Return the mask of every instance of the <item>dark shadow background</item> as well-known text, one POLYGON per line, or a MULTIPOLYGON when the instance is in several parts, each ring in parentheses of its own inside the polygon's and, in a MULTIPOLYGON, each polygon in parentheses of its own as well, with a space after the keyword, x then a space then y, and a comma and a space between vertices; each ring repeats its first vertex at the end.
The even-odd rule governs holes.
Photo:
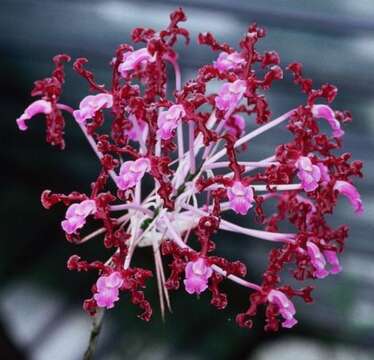
MULTIPOLYGON (((197 0, 181 1, 165 0, 111 1, 83 0, 0 0, 0 75, 1 142, 0 215, 2 230, 0 260, 0 358, 7 360, 29 359, 42 360, 79 360, 87 341, 90 321, 81 310, 81 301, 87 296, 94 277, 90 274, 69 273, 64 266, 72 252, 91 259, 104 258, 109 254, 93 244, 77 249, 65 241, 59 223, 64 213, 64 209, 58 207, 48 212, 41 207, 39 199, 42 190, 49 188, 58 192, 85 191, 98 172, 97 161, 72 120, 67 123, 67 149, 63 152, 44 144, 44 124, 38 120, 33 121, 27 133, 20 133, 14 121, 30 101, 29 93, 33 81, 48 75, 52 68, 50 60, 53 55, 62 52, 89 58, 91 67, 101 82, 109 80, 109 63, 117 44, 128 41, 131 29, 136 26, 162 27, 167 23, 168 13, 181 4, 189 17, 187 25, 194 39, 200 31, 213 31, 219 39, 234 45, 249 23, 255 21, 268 29, 268 36, 261 47, 279 51, 284 65, 296 59, 304 63, 306 74, 315 79, 316 83, 332 82, 340 88, 335 107, 353 111, 354 122, 346 127, 344 151, 352 152, 354 158, 365 160, 365 179, 357 182, 367 210, 362 217, 354 217, 345 199, 340 202, 332 223, 351 223, 350 239, 342 259, 344 274, 318 282, 314 305, 297 304, 299 327, 276 334, 264 334, 261 328, 262 316, 257 319, 255 328, 250 332, 236 328, 234 316, 247 305, 247 292, 226 284, 231 300, 229 307, 220 313, 211 307, 206 296, 196 299, 181 291, 173 295, 173 312, 163 324, 157 310, 156 287, 149 287, 146 294, 151 298, 156 314, 149 324, 136 319, 136 310, 126 298, 107 317, 96 359, 107 360, 132 359, 146 360, 165 359, 181 360, 230 359, 278 360, 299 359, 374 359, 374 229, 373 180, 374 126, 372 115, 374 108, 374 2, 370 0, 318 0, 312 1, 280 0, 197 0)), ((247 262, 251 280, 258 280, 264 267, 266 254, 270 247, 255 240, 226 234, 217 240, 220 254, 247 262)), ((213 60, 214 56, 206 47, 198 47, 194 40, 188 49, 181 46, 181 63, 184 81, 190 78, 197 66, 213 60)), ((289 81, 275 86, 270 96, 273 115, 283 113, 303 100, 289 81)), ((68 80, 63 101, 75 107, 86 92, 86 83, 68 70, 68 80)), ((262 137, 249 155, 252 160, 264 156, 287 135, 281 131, 262 137)), ((150 253, 144 251, 139 261, 150 265, 150 253)))

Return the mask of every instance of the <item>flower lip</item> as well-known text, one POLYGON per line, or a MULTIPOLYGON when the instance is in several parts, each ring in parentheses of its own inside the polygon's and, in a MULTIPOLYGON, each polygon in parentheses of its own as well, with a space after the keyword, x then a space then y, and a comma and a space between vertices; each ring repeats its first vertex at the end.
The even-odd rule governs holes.
POLYGON ((24 112, 16 121, 17 125, 20 130, 24 131, 28 129, 28 126, 26 125, 26 121, 31 119, 34 116, 41 113, 48 114, 52 113, 52 106, 50 102, 45 100, 40 99, 42 100, 37 100, 32 103, 26 108, 24 112))
POLYGON ((297 175, 301 181, 304 191, 309 192, 316 190, 318 188, 321 177, 321 170, 324 171, 324 179, 328 176, 327 172, 327 168, 322 168, 318 165, 314 165, 309 157, 304 156, 300 156, 298 160, 296 161, 295 165, 298 170, 297 175))
POLYGON ((155 57, 150 54, 147 48, 142 48, 140 49, 126 52, 123 56, 122 62, 119 66, 118 71, 124 78, 130 71, 137 69, 136 68, 140 66, 144 66, 147 62, 153 62, 155 61, 155 57))
POLYGON ((243 57, 237 52, 230 53, 230 54, 226 52, 221 52, 218 57, 216 61, 214 61, 213 66, 221 72, 232 70, 238 70, 241 66, 245 64, 245 61, 243 57))
POLYGON ((139 142, 144 136, 147 130, 148 126, 146 122, 142 120, 137 118, 134 114, 129 114, 128 119, 131 124, 131 128, 129 129, 125 129, 124 134, 127 135, 130 140, 137 141, 139 142))
POLYGON ((249 186, 244 186, 240 181, 236 181, 233 185, 227 189, 227 197, 228 197, 231 209, 238 213, 242 215, 246 215, 249 209, 253 206, 252 204, 254 201, 254 196, 253 189, 249 186))
POLYGON ((104 289, 98 293, 94 294, 94 298, 96 302, 98 307, 109 309, 113 308, 114 307, 114 303, 119 300, 119 293, 118 289, 114 288, 115 289, 106 288, 104 289))
POLYGON ((95 299, 98 306, 104 308, 110 309, 114 307, 114 303, 119 300, 119 290, 123 283, 123 279, 119 271, 115 271, 109 275, 105 276, 100 276, 96 283, 96 287, 97 291, 94 295, 94 299, 95 299))
POLYGON ((337 138, 343 137, 344 133, 345 132, 341 129, 341 125, 339 122, 336 118, 334 112, 329 106, 320 104, 313 105, 312 112, 312 113, 314 117, 318 118, 322 118, 326 120, 329 124, 331 128, 333 131, 333 136, 337 138))
POLYGON ((306 245, 307 247, 308 254, 311 258, 311 262, 315 270, 314 272, 314 276, 321 279, 326 277, 329 273, 325 268, 326 266, 326 261, 324 256, 321 252, 317 245, 310 241, 308 241, 306 245))
POLYGON ((134 161, 130 160, 123 163, 121 166, 119 174, 115 179, 117 185, 120 190, 126 190, 135 186, 143 177, 150 167, 150 163, 149 159, 145 158, 140 158, 134 161))
POLYGON ((184 281, 186 291, 191 294, 195 293, 199 294, 205 291, 208 287, 208 279, 212 276, 213 272, 212 268, 207 263, 205 259, 200 257, 197 260, 188 262, 186 266, 185 271, 186 277, 184 281))
POLYGON ((347 198, 349 201, 356 214, 361 215, 364 211, 364 209, 360 194, 357 190, 355 186, 346 181, 338 180, 337 179, 334 186, 334 190, 336 190, 347 198))
POLYGON ((294 305, 286 295, 282 291, 272 289, 268 294, 267 298, 269 302, 277 306, 279 313, 284 319, 282 323, 282 327, 287 328, 292 328, 298 322, 294 317, 296 311, 294 305))
POLYGON ((161 111, 158 117, 157 123, 158 127, 157 134, 162 140, 168 140, 172 138, 174 131, 178 126, 179 123, 186 114, 185 110, 183 105, 177 104, 173 104, 169 109, 165 111, 161 111))
POLYGON ((76 231, 84 226, 86 222, 86 218, 90 215, 95 213, 97 209, 96 208, 96 204, 94 200, 85 200, 80 203, 75 203, 69 206, 66 212, 65 219, 61 223, 62 228, 66 233, 70 235, 76 232, 76 231))
POLYGON ((226 82, 221 86, 215 99, 216 107, 220 110, 225 111, 229 111, 235 108, 239 103, 246 90, 246 82, 243 80, 237 80, 233 82, 226 82))
POLYGON ((73 115, 75 119, 78 123, 84 123, 85 121, 94 117, 95 113, 102 109, 111 108, 113 105, 113 95, 105 93, 94 95, 87 95, 80 103, 79 110, 74 110, 73 115))

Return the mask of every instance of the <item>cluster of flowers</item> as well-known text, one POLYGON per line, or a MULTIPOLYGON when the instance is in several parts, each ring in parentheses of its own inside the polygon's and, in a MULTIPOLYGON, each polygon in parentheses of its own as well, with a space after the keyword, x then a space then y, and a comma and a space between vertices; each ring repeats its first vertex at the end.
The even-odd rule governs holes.
POLYGON ((146 44, 137 50, 125 43, 119 46, 112 61, 112 84, 108 87, 97 83, 92 73, 84 67, 88 59, 80 58, 74 62, 73 69, 86 79, 93 94, 84 97, 76 110, 60 101, 64 79, 64 63, 71 61, 67 54, 54 57, 55 69, 51 76, 36 82, 31 95, 38 97, 17 120, 19 130, 26 130, 28 121, 39 113, 46 116, 47 141, 64 149, 64 112, 69 113, 79 126, 101 163, 101 169, 89 195, 74 191, 67 195, 43 191, 41 204, 48 209, 59 202, 68 207, 62 226, 68 241, 80 244, 102 235, 105 248, 113 248, 113 255, 106 261, 87 262, 74 255, 68 260, 68 269, 80 271, 96 270, 99 274, 92 296, 84 302, 84 308, 93 315, 98 307, 111 309, 119 299, 120 293, 130 293, 131 301, 142 309, 141 319, 149 320, 153 311, 144 294, 145 283, 152 275, 151 270, 131 266, 135 249, 151 245, 154 254, 156 275, 162 313, 170 304, 169 291, 178 289, 182 279, 187 294, 212 293, 211 303, 219 309, 225 308, 228 302, 226 294, 221 291, 220 284, 225 278, 251 290, 249 308, 236 316, 236 321, 240 327, 251 327, 253 316, 261 305, 266 307, 266 330, 277 330, 280 324, 288 329, 296 324, 293 296, 310 303, 312 287, 298 288, 281 283, 282 271, 291 266, 294 278, 299 280, 323 278, 341 271, 338 255, 342 252, 349 228, 344 225, 334 229, 327 224, 325 216, 332 213, 340 195, 346 196, 357 215, 363 211, 360 195, 352 183, 352 177, 361 176, 362 162, 350 160, 350 153, 336 154, 342 143, 342 125, 351 120, 349 112, 334 111, 330 106, 338 90, 328 83, 314 90, 312 80, 303 77, 301 64, 293 63, 287 67, 305 96, 306 102, 273 120, 264 94, 283 74, 278 54, 273 51, 261 53, 255 49, 256 42, 265 36, 265 30, 254 24, 250 26, 236 49, 220 43, 209 33, 200 34, 197 40, 219 54, 215 61, 200 68, 196 77, 182 85, 177 53, 173 48, 180 36, 189 42, 189 32, 179 24, 187 19, 179 8, 170 15, 170 22, 166 29, 158 32, 151 29, 136 28, 132 33, 133 42, 146 44), (275 242, 276 246, 270 253, 261 284, 246 281, 246 266, 239 261, 230 261, 215 254, 214 234, 219 230, 233 232, 265 241, 275 242), (279 125, 285 125, 292 137, 291 141, 276 147, 267 158, 254 161, 238 161, 238 151, 256 137, 279 125), (227 220, 223 216, 229 211, 255 219, 264 229, 245 228, 227 220), (175 70, 175 90, 171 98, 167 96, 167 65, 175 70), (89 217, 103 225, 91 234, 81 234, 89 217), (278 211, 267 216, 262 206, 267 202, 275 202, 278 211), (217 93, 207 93, 207 85, 213 80, 222 82, 217 93), (278 232, 282 222, 291 223, 292 233, 278 232), (154 188, 144 197, 144 179, 153 182, 154 188), (326 133, 320 132, 319 119, 325 120, 331 129, 326 133), (191 239, 197 239, 200 249, 191 248, 191 239), (103 123, 110 121, 110 133, 105 133, 103 123), (168 278, 162 265, 166 260, 170 271, 168 278), (245 134, 247 122, 255 129, 245 134))

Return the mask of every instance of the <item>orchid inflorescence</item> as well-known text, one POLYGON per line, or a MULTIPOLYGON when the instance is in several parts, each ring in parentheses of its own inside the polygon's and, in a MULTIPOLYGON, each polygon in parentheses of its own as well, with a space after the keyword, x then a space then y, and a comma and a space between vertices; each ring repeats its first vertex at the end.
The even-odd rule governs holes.
POLYGON ((180 36, 189 44, 189 32, 179 24, 187 19, 181 8, 171 13, 168 27, 158 33, 154 29, 136 28, 132 33, 132 41, 146 45, 136 50, 128 44, 120 44, 111 62, 112 80, 110 87, 98 84, 90 71, 85 68, 88 59, 79 58, 74 62, 73 69, 87 81, 92 94, 83 98, 76 110, 60 101, 64 79, 64 64, 71 60, 65 54, 54 57, 55 69, 50 77, 37 81, 31 95, 38 97, 17 120, 19 130, 26 130, 29 119, 42 112, 46 117, 46 136, 49 143, 64 148, 64 113, 72 115, 100 161, 101 169, 88 194, 75 191, 67 195, 44 191, 41 198, 43 206, 48 209, 59 202, 68 207, 62 224, 67 240, 79 245, 101 236, 104 246, 114 252, 106 261, 85 261, 75 254, 67 262, 68 269, 80 271, 97 270, 99 276, 92 288, 92 297, 84 301, 84 309, 93 315, 100 308, 113 308, 121 293, 129 293, 132 302, 143 310, 140 318, 149 321, 153 310, 144 293, 146 281, 153 276, 150 270, 131 266, 136 248, 152 247, 162 313, 170 304, 169 291, 179 289, 182 280, 187 294, 211 293, 211 304, 222 310, 229 302, 219 286, 226 279, 250 290, 248 309, 237 315, 236 320, 240 327, 252 327, 252 318, 261 304, 265 306, 266 330, 278 330, 280 321, 283 327, 289 328, 297 324, 292 297, 300 297, 307 303, 312 302, 310 286, 299 288, 281 283, 282 270, 291 266, 293 277, 299 281, 322 278, 342 271, 338 256, 343 250, 348 231, 346 224, 334 229, 327 224, 325 215, 332 214, 340 194, 347 197, 357 215, 363 211, 360 195, 352 183, 352 177, 361 176, 362 161, 350 162, 351 154, 336 155, 336 150, 342 146, 343 125, 351 120, 349 112, 335 111, 329 106, 337 95, 337 88, 327 83, 314 90, 312 80, 303 77, 301 64, 292 62, 287 68, 306 97, 306 102, 273 120, 265 94, 275 81, 282 80, 283 74, 278 54, 273 51, 261 53, 254 48, 266 32, 255 24, 250 25, 236 50, 225 43, 219 43, 211 33, 200 34, 197 40, 219 54, 215 61, 198 69, 196 77, 182 85, 177 53, 174 48, 180 36), (246 280, 246 267, 241 261, 230 261, 215 254, 214 236, 218 229, 277 244, 271 252, 260 285, 246 280), (272 150, 267 158, 253 161, 238 161, 238 152, 244 152, 253 139, 278 125, 286 126, 293 139, 272 150), (245 228, 225 219, 224 215, 232 210, 238 216, 252 217, 264 229, 245 228), (175 88, 171 95, 167 91, 169 65, 174 70, 175 88), (102 225, 93 232, 82 236, 86 223, 92 220, 102 225), (221 82, 217 93, 209 93, 207 87, 212 80, 221 82), (277 212, 267 215, 264 206, 268 202, 276 205, 277 212), (280 225, 287 222, 292 229, 291 233, 278 232, 280 225), (325 120, 331 129, 325 133, 320 131, 320 120, 325 120), (152 182, 154 189, 145 196, 144 181, 152 182), (105 133, 103 124, 111 120, 110 133, 105 133), (246 134, 246 123, 258 127, 246 134), (170 273, 167 278, 163 265, 167 261, 170 273), (194 250, 190 242, 197 241, 199 248, 194 250))

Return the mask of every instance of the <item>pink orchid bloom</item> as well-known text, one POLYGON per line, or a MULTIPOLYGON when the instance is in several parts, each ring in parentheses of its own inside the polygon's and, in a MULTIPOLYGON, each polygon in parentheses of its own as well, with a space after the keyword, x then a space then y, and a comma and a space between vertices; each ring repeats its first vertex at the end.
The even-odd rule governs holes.
POLYGON ((215 99, 216 106, 219 110, 226 111, 231 110, 236 107, 244 94, 246 90, 246 82, 243 80, 237 80, 231 83, 229 82, 225 83, 221 86, 215 99))
POLYGON ((52 113, 52 106, 50 102, 45 100, 37 100, 32 103, 26 108, 24 112, 16 121, 19 129, 23 131, 27 130, 28 128, 26 124, 26 121, 31 119, 34 116, 41 113, 48 114, 52 113))
POLYGON ((317 163, 316 165, 320 170, 321 178, 321 182, 324 183, 328 183, 331 179, 329 173, 328 167, 326 166, 322 163, 317 163))
POLYGON ((303 189, 307 192, 314 191, 318 187, 318 183, 321 178, 321 170, 319 166, 313 164, 311 160, 307 157, 301 155, 295 164, 299 171, 298 171, 297 175, 301 181, 303 189))
POLYGON ((360 195, 355 186, 354 186, 348 182, 345 181, 337 180, 334 186, 334 190, 336 190, 341 194, 347 197, 347 198, 350 202, 356 214, 362 214, 364 210, 363 204, 360 195))
POLYGON ((235 136, 242 135, 245 129, 245 120, 242 116, 238 115, 232 115, 230 118, 225 121, 224 125, 228 133, 235 136))
POLYGON ((195 293, 200 294, 208 288, 208 280, 212 275, 213 271, 211 267, 207 265, 205 260, 202 258, 200 258, 195 261, 191 261, 187 263, 185 270, 186 278, 184 281, 186 291, 190 294, 194 294, 195 293))
POLYGON ((320 118, 326 119, 333 131, 333 136, 337 138, 343 137, 344 133, 345 132, 341 129, 341 125, 339 122, 336 118, 334 112, 329 106, 325 105, 314 105, 312 108, 313 117, 320 118))
POLYGON ((122 62, 119 66, 118 71, 121 75, 122 77, 126 77, 129 71, 131 71, 135 69, 140 66, 144 66, 146 63, 155 61, 155 58, 148 52, 147 48, 141 48, 141 49, 133 51, 126 52, 123 56, 122 62))
POLYGON ((118 272, 114 272, 108 276, 100 276, 96 282, 97 292, 94 297, 98 306, 109 309, 114 307, 114 303, 119 300, 119 289, 123 283, 122 275, 118 272))
POLYGON ((214 61, 214 67, 220 71, 221 72, 223 72, 231 70, 235 70, 239 69, 241 65, 245 64, 245 61, 240 54, 240 53, 236 52, 230 53, 230 54, 226 52, 221 52, 218 57, 216 61, 214 61))
POLYGON ((317 245, 309 241, 306 243, 308 254, 311 258, 311 262, 315 269, 314 276, 321 279, 325 277, 329 274, 336 274, 342 272, 342 267, 340 264, 336 251, 326 250, 322 253, 317 245), (326 269, 327 263, 331 266, 329 270, 326 269))
POLYGON ((119 288, 121 287, 123 283, 123 279, 120 273, 121 272, 116 271, 107 276, 100 276, 96 283, 98 291, 100 291, 106 288, 119 288))
POLYGON ((244 186, 240 181, 236 181, 232 187, 228 188, 227 193, 231 209, 237 213, 242 215, 246 215, 249 209, 251 208, 254 201, 254 196, 253 189, 249 186, 244 186))
POLYGON ((186 115, 183 105, 172 105, 169 109, 165 111, 161 111, 158 117, 158 129, 157 133, 159 137, 163 140, 167 140, 173 137, 174 131, 178 126, 179 121, 186 115))
POLYGON ((134 161, 127 161, 122 164, 120 170, 119 176, 116 177, 116 183, 119 189, 126 190, 135 186, 143 177, 145 173, 150 167, 150 163, 148 159, 144 158, 140 158, 134 161))
POLYGON ((69 206, 65 215, 66 219, 60 223, 64 231, 69 235, 74 233, 85 225, 86 219, 89 215, 96 213, 96 205, 94 200, 85 200, 80 203, 76 203, 69 206))
POLYGON ((126 129, 125 131, 125 135, 127 135, 129 139, 135 141, 139 141, 143 136, 148 126, 146 122, 142 120, 136 118, 136 116, 132 114, 131 113, 127 119, 131 122, 132 126, 130 129, 126 129))
POLYGON ((317 245, 312 242, 308 241, 306 245, 307 247, 308 254, 311 260, 311 262, 315 270, 313 275, 318 278, 321 279, 326 277, 329 273, 330 272, 325 269, 326 265, 326 260, 324 256, 317 245))
POLYGON ((110 94, 102 93, 100 94, 86 96, 80 103, 79 110, 74 110, 73 115, 75 119, 78 123, 84 123, 88 119, 93 118, 96 112, 102 109, 111 108, 113 105, 113 96, 110 94))
POLYGON ((119 300, 119 290, 116 288, 104 288, 103 290, 93 295, 98 307, 109 309, 113 308, 114 307, 114 303, 119 300))
POLYGON ((328 263, 331 265, 330 270, 330 274, 336 274, 341 272, 342 271, 342 267, 337 256, 337 253, 334 251, 329 250, 325 250, 323 253, 328 263))
POLYGON ((278 290, 271 290, 268 295, 267 298, 269 302, 277 306, 279 310, 280 315, 286 320, 282 323, 282 327, 287 328, 292 328, 298 321, 294 317, 296 311, 294 305, 284 293, 278 290))

